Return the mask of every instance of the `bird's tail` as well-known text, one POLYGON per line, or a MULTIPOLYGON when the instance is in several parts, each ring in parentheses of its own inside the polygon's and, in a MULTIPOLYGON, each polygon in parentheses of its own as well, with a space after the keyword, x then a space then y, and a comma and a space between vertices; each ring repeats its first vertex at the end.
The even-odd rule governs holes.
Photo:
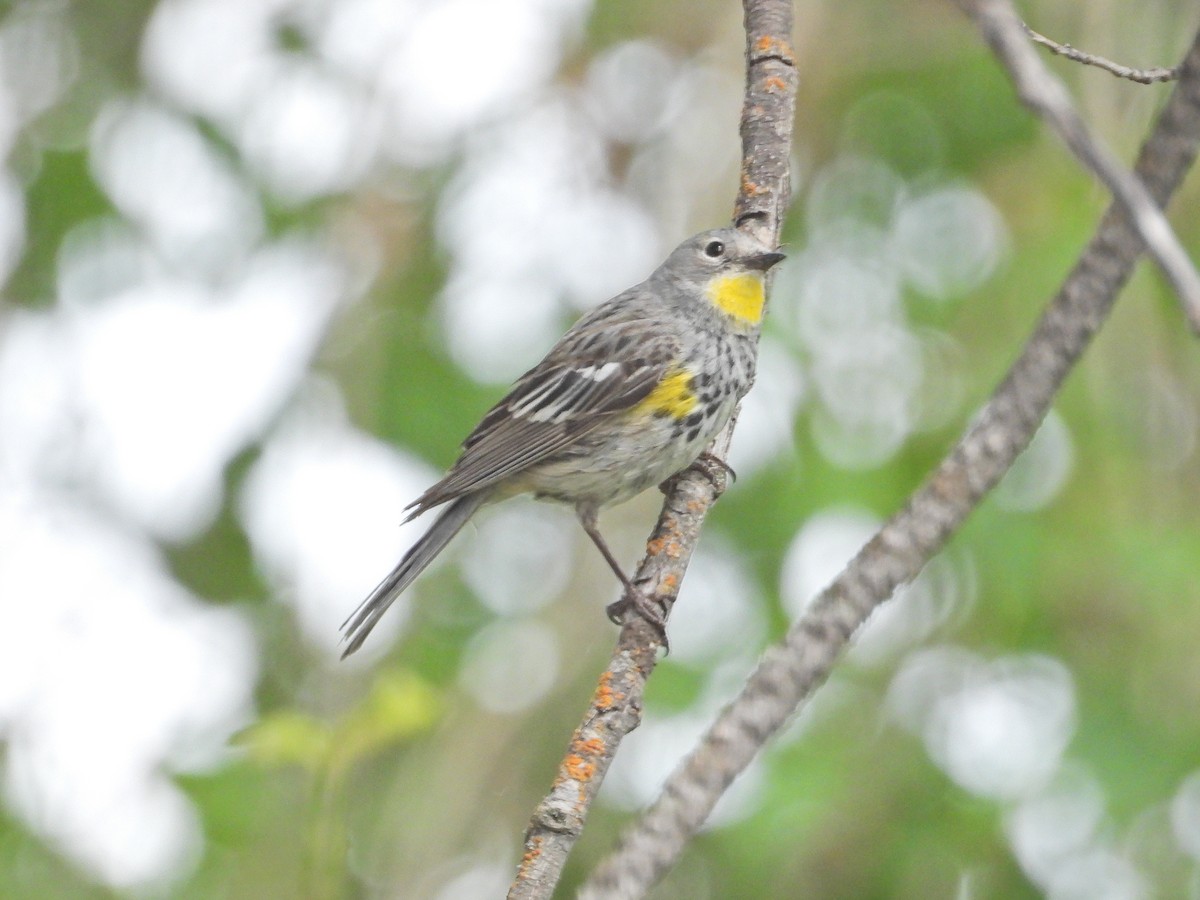
POLYGON ((392 571, 343 623, 344 640, 348 642, 342 656, 343 660, 358 649, 381 617, 395 600, 418 576, 446 546, 468 520, 488 498, 487 490, 468 494, 453 501, 443 510, 430 528, 405 555, 392 571))

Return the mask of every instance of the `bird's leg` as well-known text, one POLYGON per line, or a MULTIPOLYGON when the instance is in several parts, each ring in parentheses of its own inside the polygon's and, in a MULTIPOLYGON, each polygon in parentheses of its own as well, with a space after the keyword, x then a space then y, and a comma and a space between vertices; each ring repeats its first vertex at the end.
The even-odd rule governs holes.
POLYGON ((600 533, 596 524, 597 510, 589 505, 581 504, 576 507, 577 515, 582 527, 600 552, 624 587, 624 594, 621 599, 609 605, 606 611, 613 624, 623 624, 624 615, 631 605, 650 624, 654 627, 666 647, 665 618, 662 611, 649 596, 633 583, 623 570, 600 533))

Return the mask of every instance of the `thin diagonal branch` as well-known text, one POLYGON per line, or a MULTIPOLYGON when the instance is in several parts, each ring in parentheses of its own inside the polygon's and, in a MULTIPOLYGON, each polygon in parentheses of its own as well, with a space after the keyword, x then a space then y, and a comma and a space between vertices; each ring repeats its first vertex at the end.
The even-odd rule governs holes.
POLYGON ((1124 205, 1147 246, 1149 254, 1160 267, 1178 296, 1193 331, 1200 335, 1200 277, 1167 219, 1139 179, 1133 176, 1091 131, 1072 104, 1065 86, 1048 69, 1026 39, 1023 24, 1009 0, 957 0, 958 4, 978 25, 985 39, 1008 71, 1021 100, 1049 124, 1080 162, 1096 175, 1118 201, 1124 205))
MULTIPOLYGON (((1041 319, 1017 361, 955 447, 902 508, 883 527, 762 660, 736 699, 722 712, 696 748, 669 778, 659 799, 624 837, 621 847, 597 868, 579 895, 589 899, 642 897, 670 868, 722 794, 766 742, 826 678, 850 637, 898 586, 913 579, 1007 471, 1031 439, 1065 379, 1107 317, 1116 296, 1145 246, 1122 206, 1114 203, 1041 319)), ((1180 78, 1152 134, 1143 146, 1135 169, 1157 202, 1164 205, 1194 161, 1200 137, 1200 34, 1186 58, 1180 78)))
MULTIPOLYGON (((644 686, 654 668, 660 637, 642 617, 636 615, 623 624, 611 662, 603 673, 582 722, 572 736, 549 793, 539 802, 526 832, 523 855, 508 896, 511 900, 550 897, 623 737, 640 724, 644 686)), ((778 244, 782 212, 789 200, 789 167, 797 76, 791 45, 792 9, 790 0, 745 0, 747 81, 740 126, 743 148, 741 184, 735 205, 735 223, 770 247, 778 244)), ((720 466, 697 464, 674 479, 634 580, 670 613, 708 511, 725 488, 725 473, 720 466)), ((727 454, 733 421, 710 448, 719 460, 727 454)))
POLYGON ((1181 67, 1158 67, 1146 69, 1131 68, 1099 56, 1082 51, 1068 44, 1062 44, 1035 31, 1026 24, 1021 25, 1025 33, 1031 40, 1058 55, 1075 62, 1099 68, 1123 79, 1143 84, 1172 81, 1178 78, 1181 67))

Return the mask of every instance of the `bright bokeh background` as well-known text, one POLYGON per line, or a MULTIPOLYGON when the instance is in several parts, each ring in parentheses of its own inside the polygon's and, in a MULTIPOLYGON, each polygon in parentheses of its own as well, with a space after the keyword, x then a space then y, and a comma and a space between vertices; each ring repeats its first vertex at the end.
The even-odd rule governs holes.
MULTIPOLYGON (((742 39, 739 6, 727 0, 157 0, 107 4, 24 0, 0 9, 0 897, 495 897, 505 890, 526 824, 616 636, 601 612, 617 588, 567 512, 521 499, 481 515, 348 663, 338 663, 338 625, 425 526, 399 524, 402 508, 436 477, 483 410, 583 311, 643 277, 677 240, 727 220, 737 179, 742 39)), ((950 547, 868 624, 828 685, 730 792, 659 897, 1200 897, 1200 355, 1159 275, 1144 267, 1026 455, 950 547)), ((671 624, 672 652, 653 677, 644 725, 624 744, 568 871, 568 888, 593 864, 738 686, 750 667, 926 474, 993 387, 1095 223, 1105 197, 1015 104, 1009 86, 952 4, 800 2, 796 19, 801 82, 791 214, 756 386, 739 424, 732 460, 741 478, 712 515, 671 624)), ((1183 1, 1043 3, 1023 8, 1039 31, 1137 66, 1178 59, 1197 16, 1183 1)), ((1134 85, 1055 61, 1091 121, 1129 159, 1169 88, 1134 85)), ((635 561, 657 507, 650 495, 607 514, 602 524, 624 560, 635 561)), ((1200 248, 1195 178, 1173 212, 1186 247, 1200 248)))

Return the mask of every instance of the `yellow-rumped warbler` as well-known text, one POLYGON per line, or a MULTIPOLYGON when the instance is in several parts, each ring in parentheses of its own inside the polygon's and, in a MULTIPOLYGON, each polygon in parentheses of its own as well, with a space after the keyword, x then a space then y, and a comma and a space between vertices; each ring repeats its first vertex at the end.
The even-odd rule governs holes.
POLYGON ((757 337, 765 303, 764 272, 784 258, 735 228, 706 231, 683 242, 648 279, 595 308, 572 327, 541 362, 525 373, 464 441, 461 454, 446 476, 409 505, 408 520, 434 507, 448 503, 435 522, 342 626, 348 643, 343 658, 356 650, 396 597, 407 588, 481 506, 525 492, 573 505, 582 526, 625 587, 624 601, 661 626, 661 618, 620 567, 596 527, 598 508, 625 500, 669 478, 696 460, 726 423, 754 379, 757 337))

